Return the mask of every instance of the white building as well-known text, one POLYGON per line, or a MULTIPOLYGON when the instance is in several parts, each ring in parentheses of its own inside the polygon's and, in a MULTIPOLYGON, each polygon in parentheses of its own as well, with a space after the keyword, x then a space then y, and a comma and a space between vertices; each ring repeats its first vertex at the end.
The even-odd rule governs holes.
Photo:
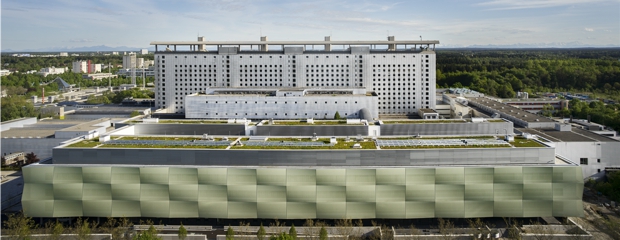
POLYGON ((102 66, 104 64, 95 64, 90 62, 92 61, 88 60, 86 61, 79 61, 73 62, 72 67, 72 72, 77 73, 94 73, 101 72, 102 66))
POLYGON ((378 113, 399 115, 412 114, 423 108, 435 109, 435 57, 434 46, 439 41, 396 41, 392 36, 386 41, 331 41, 328 36, 325 41, 269 41, 263 36, 260 41, 218 42, 197 41, 193 42, 152 42, 155 48, 156 107, 165 108, 170 113, 185 113, 185 96, 205 91, 210 87, 248 89, 282 89, 287 88, 310 89, 340 89, 363 88, 367 91, 376 93, 378 100, 378 113), (189 46, 190 51, 175 51, 178 45, 189 46), (216 46, 216 51, 207 51, 206 46, 216 46), (332 50, 332 46, 343 46, 343 50, 332 50), (269 45, 280 47, 269 51, 269 45), (321 46, 321 50, 313 50, 316 46, 321 46), (166 47, 161 51, 157 50, 161 47, 166 47))
POLYGON ((186 96, 184 109, 182 106, 178 109, 185 110, 185 118, 214 118, 218 119, 233 118, 262 119, 305 119, 309 118, 320 119, 333 119, 337 112, 343 118, 364 118, 370 120, 378 118, 377 96, 368 95, 364 88, 348 89, 315 89, 311 90, 291 89, 257 89, 219 88, 208 88, 205 94, 194 94, 186 96))
POLYGON ((90 64, 86 61, 75 61, 77 62, 73 62, 72 67, 72 72, 75 73, 86 73, 88 70, 88 64, 90 64))
POLYGON ((61 57, 65 57, 69 56, 67 52, 60 52, 59 55, 61 57))
POLYGON ((10 71, 5 69, 1 69, 0 72, 0 76, 7 76, 11 73, 10 71))
POLYGON ((61 68, 51 67, 47 68, 43 68, 37 73, 42 76, 45 77, 51 74, 61 74, 65 73, 66 70, 67 72, 67 68, 61 68))
POLYGON ((141 54, 143 55, 148 54, 148 49, 141 49, 141 54))
POLYGON ((135 67, 138 68, 144 68, 144 62, 145 64, 144 58, 136 58, 136 63, 135 67))
POLYGON ((128 54, 130 55, 124 55, 123 58, 123 68, 125 69, 129 69, 137 67, 136 66, 136 61, 137 63, 136 55, 133 53, 128 54))

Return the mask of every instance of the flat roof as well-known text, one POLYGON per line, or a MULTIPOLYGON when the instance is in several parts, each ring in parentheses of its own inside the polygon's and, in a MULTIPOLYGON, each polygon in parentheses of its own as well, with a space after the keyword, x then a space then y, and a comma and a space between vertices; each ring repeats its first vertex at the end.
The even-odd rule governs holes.
POLYGON ((152 45, 215 45, 219 46, 250 45, 291 45, 295 46, 304 45, 324 45, 328 44, 335 45, 388 45, 392 44, 401 45, 424 45, 439 44, 439 40, 397 40, 393 41, 381 40, 359 40, 355 41, 154 41, 149 44, 152 45))
POLYGON ((553 120, 543 116, 536 115, 516 107, 503 103, 492 100, 487 98, 481 97, 471 97, 467 98, 470 102, 474 102, 482 105, 504 114, 509 115, 526 122, 536 123, 537 122, 555 122, 553 120))
POLYGON ((1 136, 2 134, 2 138, 49 138, 54 136, 56 131, 61 129, 39 128, 13 128, 6 131, 2 131, 1 136))
POLYGON ((573 127, 571 131, 558 131, 554 129, 543 129, 521 128, 517 128, 518 131, 535 134, 552 141, 565 142, 619 142, 611 138, 608 138, 588 131, 573 127))
MULTIPOLYGON (((102 127, 104 126, 93 126, 107 121, 111 121, 113 119, 109 118, 102 118, 100 119, 99 119, 87 122, 80 124, 67 128, 61 129, 61 131, 88 131, 97 129, 102 127)), ((106 128, 108 127, 106 126, 105 126, 106 128)))

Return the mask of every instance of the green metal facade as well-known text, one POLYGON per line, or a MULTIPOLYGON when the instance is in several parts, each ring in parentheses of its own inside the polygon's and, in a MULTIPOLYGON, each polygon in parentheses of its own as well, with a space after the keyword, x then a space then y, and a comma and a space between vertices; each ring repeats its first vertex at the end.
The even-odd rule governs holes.
POLYGON ((490 167, 385 168, 374 169, 352 168, 241 168, 130 166, 50 166, 40 165, 23 168, 25 184, 22 200, 23 209, 29 217, 72 217, 76 216, 107 217, 213 218, 344 219, 359 219, 378 218, 395 219, 418 218, 528 217, 545 216, 583 216, 582 198, 583 180, 581 168, 576 166, 490 167))

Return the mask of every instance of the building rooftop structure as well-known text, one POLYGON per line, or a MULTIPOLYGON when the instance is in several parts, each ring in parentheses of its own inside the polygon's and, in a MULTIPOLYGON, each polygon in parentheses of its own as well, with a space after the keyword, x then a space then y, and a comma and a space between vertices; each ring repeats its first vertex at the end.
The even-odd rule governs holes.
POLYGON ((573 127, 571 131, 559 131, 555 129, 546 128, 544 129, 517 128, 517 130, 522 132, 539 135, 540 136, 551 141, 558 142, 620 142, 620 141, 585 130, 575 127, 573 127))
POLYGON ((520 126, 531 128, 554 128, 556 121, 543 116, 536 115, 516 107, 493 100, 488 98, 477 97, 467 98, 469 104, 479 108, 483 111, 491 114, 498 113, 501 117, 509 120, 520 126))

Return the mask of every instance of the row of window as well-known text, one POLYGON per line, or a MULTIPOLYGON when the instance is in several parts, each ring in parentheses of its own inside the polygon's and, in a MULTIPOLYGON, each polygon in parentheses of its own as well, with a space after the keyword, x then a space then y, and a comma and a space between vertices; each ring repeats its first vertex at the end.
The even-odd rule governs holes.
MULTIPOLYGON (((298 116, 298 113, 293 113, 295 114, 290 116, 298 116)), ((319 113, 314 113, 314 116, 319 116, 319 113)), ((212 114, 212 115, 219 116, 219 113, 214 113, 216 114, 212 114)), ((221 115, 228 116, 228 113, 224 113, 221 115)), ((241 115, 249 116, 248 115, 248 113, 245 113, 241 115)), ((320 116, 326 116, 329 114, 327 113, 326 113, 323 115, 320 116)), ((258 113, 254 113, 254 116, 258 116, 258 113)), ((284 116, 288 116, 288 113, 284 113, 284 116)), ((348 116, 348 113, 344 113, 344 116, 348 116)), ((240 114, 238 113, 233 114, 236 116, 237 116, 240 114)), ((264 113, 265 116, 268 116, 268 113, 264 113)), ((279 115, 277 114, 279 113, 274 113, 275 116, 279 115)), ((303 114, 306 116, 308 116, 308 113, 303 114)), ((354 113, 355 116, 359 115, 357 114, 359 113, 354 113)), ((209 113, 206 113, 206 115, 209 115, 209 113)), ((251 116, 251 112, 249 115, 251 116)), ((313 113, 309 114, 312 115, 312 114, 313 113)), ((232 113, 231 114, 232 116, 232 113)))
MULTIPOLYGON (((271 102, 267 101, 264 101, 265 104, 273 103, 274 104, 278 104, 278 101, 271 102)), ((239 101, 234 101, 235 104, 239 104, 241 102, 239 101)), ((223 103, 228 105, 228 101, 224 101, 223 103)), ((215 104, 217 104, 221 101, 214 101, 215 104)), ((298 102, 293 100, 294 104, 298 104, 298 102)), ((248 104, 248 101, 244 101, 244 104, 248 104)), ((304 104, 308 104, 308 101, 304 101, 304 104)), ((314 104, 318 104, 318 101, 314 101, 314 104)), ((206 104, 209 104, 209 101, 205 101, 206 104)), ((288 101, 285 101, 284 104, 288 104, 288 101)), ((338 104, 338 101, 335 101, 334 104, 338 104)), ((348 104, 348 101, 345 101, 344 104, 348 104)), ((359 102, 355 101, 354 100, 354 104, 356 104, 359 102)), ((256 100, 254 104, 258 104, 258 100, 257 102, 256 100)), ((323 103, 328 104, 328 100, 323 103)), ((261 103, 263 102, 262 100, 261 103)), ((213 101, 212 102, 213 104, 213 101)), ((232 104, 232 101, 231 102, 232 104)), ((251 101, 250 102, 251 104, 251 101)))

